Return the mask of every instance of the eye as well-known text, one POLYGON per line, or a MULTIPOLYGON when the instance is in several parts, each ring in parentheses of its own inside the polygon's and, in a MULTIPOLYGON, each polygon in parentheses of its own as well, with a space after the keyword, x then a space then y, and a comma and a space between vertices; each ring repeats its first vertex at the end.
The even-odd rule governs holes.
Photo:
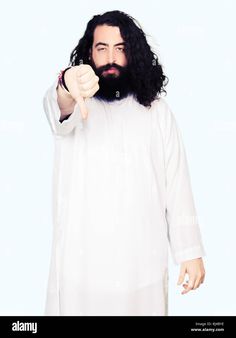
POLYGON ((105 47, 101 47, 96 50, 100 51, 105 51, 107 49, 105 47))
POLYGON ((120 52, 124 52, 125 48, 124 50, 124 47, 117 47, 117 50, 120 52))

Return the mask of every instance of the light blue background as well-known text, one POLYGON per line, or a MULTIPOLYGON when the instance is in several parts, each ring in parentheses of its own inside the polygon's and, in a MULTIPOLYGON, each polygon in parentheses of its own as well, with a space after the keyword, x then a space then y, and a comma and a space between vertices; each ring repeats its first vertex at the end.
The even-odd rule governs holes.
POLYGON ((236 297, 235 293, 236 277, 235 261, 236 257, 236 178, 236 117, 235 70, 236 50, 234 42, 236 1, 191 0, 120 1, 72 1, 47 0, 34 1, 26 0, 16 1, 2 3, 0 16, 1 48, 0 59, 1 63, 0 80, 1 92, 0 119, 0 210, 0 315, 42 315, 44 310, 52 237, 51 192, 53 153, 53 140, 43 108, 42 101, 45 92, 55 79, 59 71, 68 65, 70 53, 84 32, 87 23, 93 15, 115 9, 123 10, 138 19, 146 33, 153 37, 150 41, 154 46, 170 81, 167 87, 168 94, 166 99, 175 115, 183 136, 187 154, 196 206, 207 255, 205 261, 207 274, 204 285, 196 291, 183 296, 176 284, 179 268, 170 261, 169 301, 169 315, 236 315, 236 297))

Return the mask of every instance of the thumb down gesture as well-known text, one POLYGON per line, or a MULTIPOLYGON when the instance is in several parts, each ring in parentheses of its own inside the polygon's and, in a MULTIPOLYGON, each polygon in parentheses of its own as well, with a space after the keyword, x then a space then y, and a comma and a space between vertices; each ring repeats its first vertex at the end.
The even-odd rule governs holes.
POLYGON ((72 67, 65 72, 64 77, 65 82, 68 89, 70 93, 74 100, 78 103, 83 120, 87 118, 88 114, 87 108, 85 102, 84 98, 92 97, 99 89, 98 80, 99 82, 99 77, 95 73, 91 66, 84 64, 80 64, 82 65, 72 67))

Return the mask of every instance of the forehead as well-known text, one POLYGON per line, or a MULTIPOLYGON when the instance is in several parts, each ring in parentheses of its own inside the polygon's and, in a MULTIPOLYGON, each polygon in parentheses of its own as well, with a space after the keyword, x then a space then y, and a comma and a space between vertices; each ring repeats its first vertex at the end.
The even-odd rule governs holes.
POLYGON ((124 41, 120 33, 120 31, 119 27, 113 26, 104 25, 100 25, 96 27, 94 31, 94 44, 100 42, 108 43, 112 43, 116 44, 117 43, 124 42, 124 41))

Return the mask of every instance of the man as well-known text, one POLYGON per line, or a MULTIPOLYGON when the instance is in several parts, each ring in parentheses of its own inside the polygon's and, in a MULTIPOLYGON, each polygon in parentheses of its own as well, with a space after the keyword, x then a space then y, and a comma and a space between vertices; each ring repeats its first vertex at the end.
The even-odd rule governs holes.
POLYGON ((70 67, 63 71, 44 97, 44 108, 55 139, 55 156, 53 190, 53 214, 54 228, 52 254, 46 308, 46 315, 167 315, 168 275, 168 242, 175 262, 180 265, 179 285, 183 286, 182 295, 196 289, 203 282, 205 273, 202 258, 204 254, 193 198, 183 142, 174 117, 167 103, 160 95, 168 81, 157 58, 152 51, 141 28, 133 18, 120 11, 114 11, 94 16, 87 26, 85 34, 71 54, 70 67))

